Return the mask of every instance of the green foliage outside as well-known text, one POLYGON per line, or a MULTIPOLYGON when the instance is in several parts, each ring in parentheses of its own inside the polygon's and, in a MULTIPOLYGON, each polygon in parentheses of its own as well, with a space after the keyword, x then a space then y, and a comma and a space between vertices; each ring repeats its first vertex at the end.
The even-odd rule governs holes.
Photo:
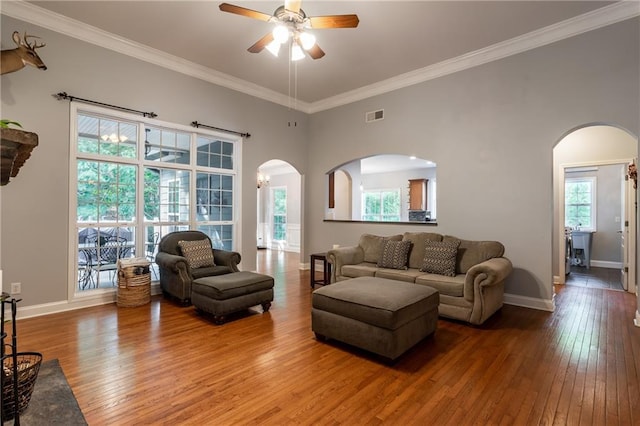
POLYGON ((399 191, 382 191, 380 192, 368 192, 364 194, 364 207, 363 220, 368 221, 400 221, 400 195, 399 191))
POLYGON ((592 215, 592 183, 588 181, 565 182, 565 226, 574 228, 578 226, 585 227, 592 227, 591 219, 592 215))
MULTIPOLYGON (((136 216, 136 194, 137 170, 136 166, 86 160, 78 161, 77 174, 77 220, 82 221, 98 222, 102 220, 113 221, 130 221, 136 216)), ((145 218, 151 220, 159 215, 160 178, 157 169, 146 168, 144 174, 144 210, 145 218)), ((79 139, 79 150, 83 152, 89 152, 116 155, 129 154, 132 149, 135 154, 135 148, 118 146, 124 144, 101 144, 94 140, 79 139)))
POLYGON ((282 241, 286 240, 286 229, 287 197, 286 189, 274 189, 273 192, 274 215, 273 236, 274 240, 282 241))

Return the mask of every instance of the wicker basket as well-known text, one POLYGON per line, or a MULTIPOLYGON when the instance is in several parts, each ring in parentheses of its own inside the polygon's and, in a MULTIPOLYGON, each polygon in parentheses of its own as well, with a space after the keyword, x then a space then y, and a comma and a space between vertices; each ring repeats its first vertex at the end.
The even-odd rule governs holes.
MULTIPOLYGON (((34 352, 21 352, 16 354, 17 358, 18 382, 18 412, 21 413, 26 409, 29 404, 42 360, 42 354, 34 352)), ((4 360, 3 365, 2 409, 2 416, 3 420, 13 419, 15 415, 15 405, 13 379, 13 356, 9 354, 4 360)))
POLYGON ((118 277, 117 302, 117 306, 122 307, 134 307, 143 305, 150 302, 150 277, 149 262, 145 265, 138 265, 124 266, 119 262, 118 277))

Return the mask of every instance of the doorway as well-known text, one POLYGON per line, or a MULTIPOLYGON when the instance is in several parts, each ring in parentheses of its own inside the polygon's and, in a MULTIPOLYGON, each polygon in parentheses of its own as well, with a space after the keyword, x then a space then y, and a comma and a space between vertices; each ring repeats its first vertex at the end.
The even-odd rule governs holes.
POLYGON ((628 165, 637 159, 637 139, 624 130, 614 126, 600 125, 588 125, 573 130, 560 140, 553 151, 554 173, 554 272, 554 282, 561 284, 569 283, 602 288, 622 287, 629 292, 635 292, 636 196, 631 183, 626 179, 628 165), (584 188, 593 187, 582 194, 579 209, 581 216, 573 216, 577 211, 572 204, 570 192, 576 182, 584 188), (579 243, 580 250, 572 249, 572 235, 587 239, 588 243, 579 243), (565 210, 565 202, 569 203, 565 210))
POLYGON ((293 166, 282 160, 274 159, 266 162, 259 166, 257 173, 257 248, 260 250, 264 249, 300 253, 301 243, 301 213, 302 209, 301 182, 301 175, 293 166))

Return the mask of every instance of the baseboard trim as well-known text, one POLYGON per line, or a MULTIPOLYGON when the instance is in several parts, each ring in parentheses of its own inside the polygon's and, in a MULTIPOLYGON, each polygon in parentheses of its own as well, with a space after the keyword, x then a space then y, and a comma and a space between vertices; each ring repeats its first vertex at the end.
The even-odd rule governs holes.
POLYGON ((504 294, 504 298, 503 300, 505 304, 551 312, 555 312, 555 294, 551 300, 540 299, 538 298, 533 298, 524 296, 511 294, 504 294))
MULTIPOLYGON (((116 294, 114 290, 94 295, 81 296, 69 301, 61 301, 29 306, 22 308, 19 307, 16 318, 23 319, 64 312, 84 308, 112 303, 116 303, 116 294)), ((555 300, 546 300, 542 299, 510 294, 504 294, 504 303, 510 305, 552 312, 555 310, 555 300)), ((151 295, 157 295, 162 293, 158 283, 152 283, 151 288, 151 295)), ((300 270, 306 270, 310 269, 309 263, 300 263, 300 270)), ((636 311, 636 318, 634 321, 640 328, 640 314, 636 311)), ((9 312, 7 318, 11 318, 9 312)))
MULTIPOLYGON (((61 301, 23 307, 18 306, 16 318, 17 320, 65 312, 90 307, 108 304, 116 302, 116 291, 107 290, 99 293, 84 295, 80 295, 71 300, 65 301, 61 301)), ((151 295, 162 294, 159 283, 152 283, 150 290, 151 295)), ((6 311, 11 308, 7 306, 5 309, 5 318, 10 318, 12 313, 6 311)))
POLYGON ((310 263, 300 263, 299 266, 299 270, 310 270, 310 263))
POLYGON ((605 261, 595 260, 591 260, 590 262, 591 266, 595 267, 599 267, 613 269, 621 269, 622 267, 622 263, 620 262, 605 261))

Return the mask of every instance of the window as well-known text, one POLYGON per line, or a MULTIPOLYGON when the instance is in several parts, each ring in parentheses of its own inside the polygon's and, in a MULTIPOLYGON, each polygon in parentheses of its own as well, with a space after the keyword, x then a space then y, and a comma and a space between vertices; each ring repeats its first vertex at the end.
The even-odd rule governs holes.
POLYGON ((596 225, 596 177, 582 177, 578 178, 565 178, 565 227, 578 228, 582 230, 595 231, 596 225))
POLYGON ((197 217, 198 229, 210 236, 214 248, 232 250, 233 220, 233 212, 234 208, 233 201, 233 176, 217 173, 212 173, 198 172, 196 186, 197 194, 197 217))
MULTIPOLYGON (((147 123, 145 119, 94 107, 71 107, 74 118, 72 149, 76 159, 72 167, 71 192, 76 211, 73 244, 77 279, 73 283, 76 292, 101 288, 113 289, 117 281, 116 266, 118 259, 129 257, 154 257, 159 239, 168 233, 179 230, 197 229, 207 234, 216 248, 236 250, 237 210, 234 203, 239 199, 235 189, 236 164, 241 164, 236 147, 239 140, 221 139, 213 133, 170 124, 147 123)), ((158 277, 157 265, 152 264, 154 279, 158 277)))
POLYGON ((273 240, 278 241, 286 241, 287 213, 287 192, 286 188, 272 188, 273 210, 273 240))
POLYGON ((400 189, 392 189, 390 190, 365 190, 362 194, 362 207, 363 205, 362 218, 363 221, 382 221, 395 222, 400 221, 401 208, 400 203, 400 189))

